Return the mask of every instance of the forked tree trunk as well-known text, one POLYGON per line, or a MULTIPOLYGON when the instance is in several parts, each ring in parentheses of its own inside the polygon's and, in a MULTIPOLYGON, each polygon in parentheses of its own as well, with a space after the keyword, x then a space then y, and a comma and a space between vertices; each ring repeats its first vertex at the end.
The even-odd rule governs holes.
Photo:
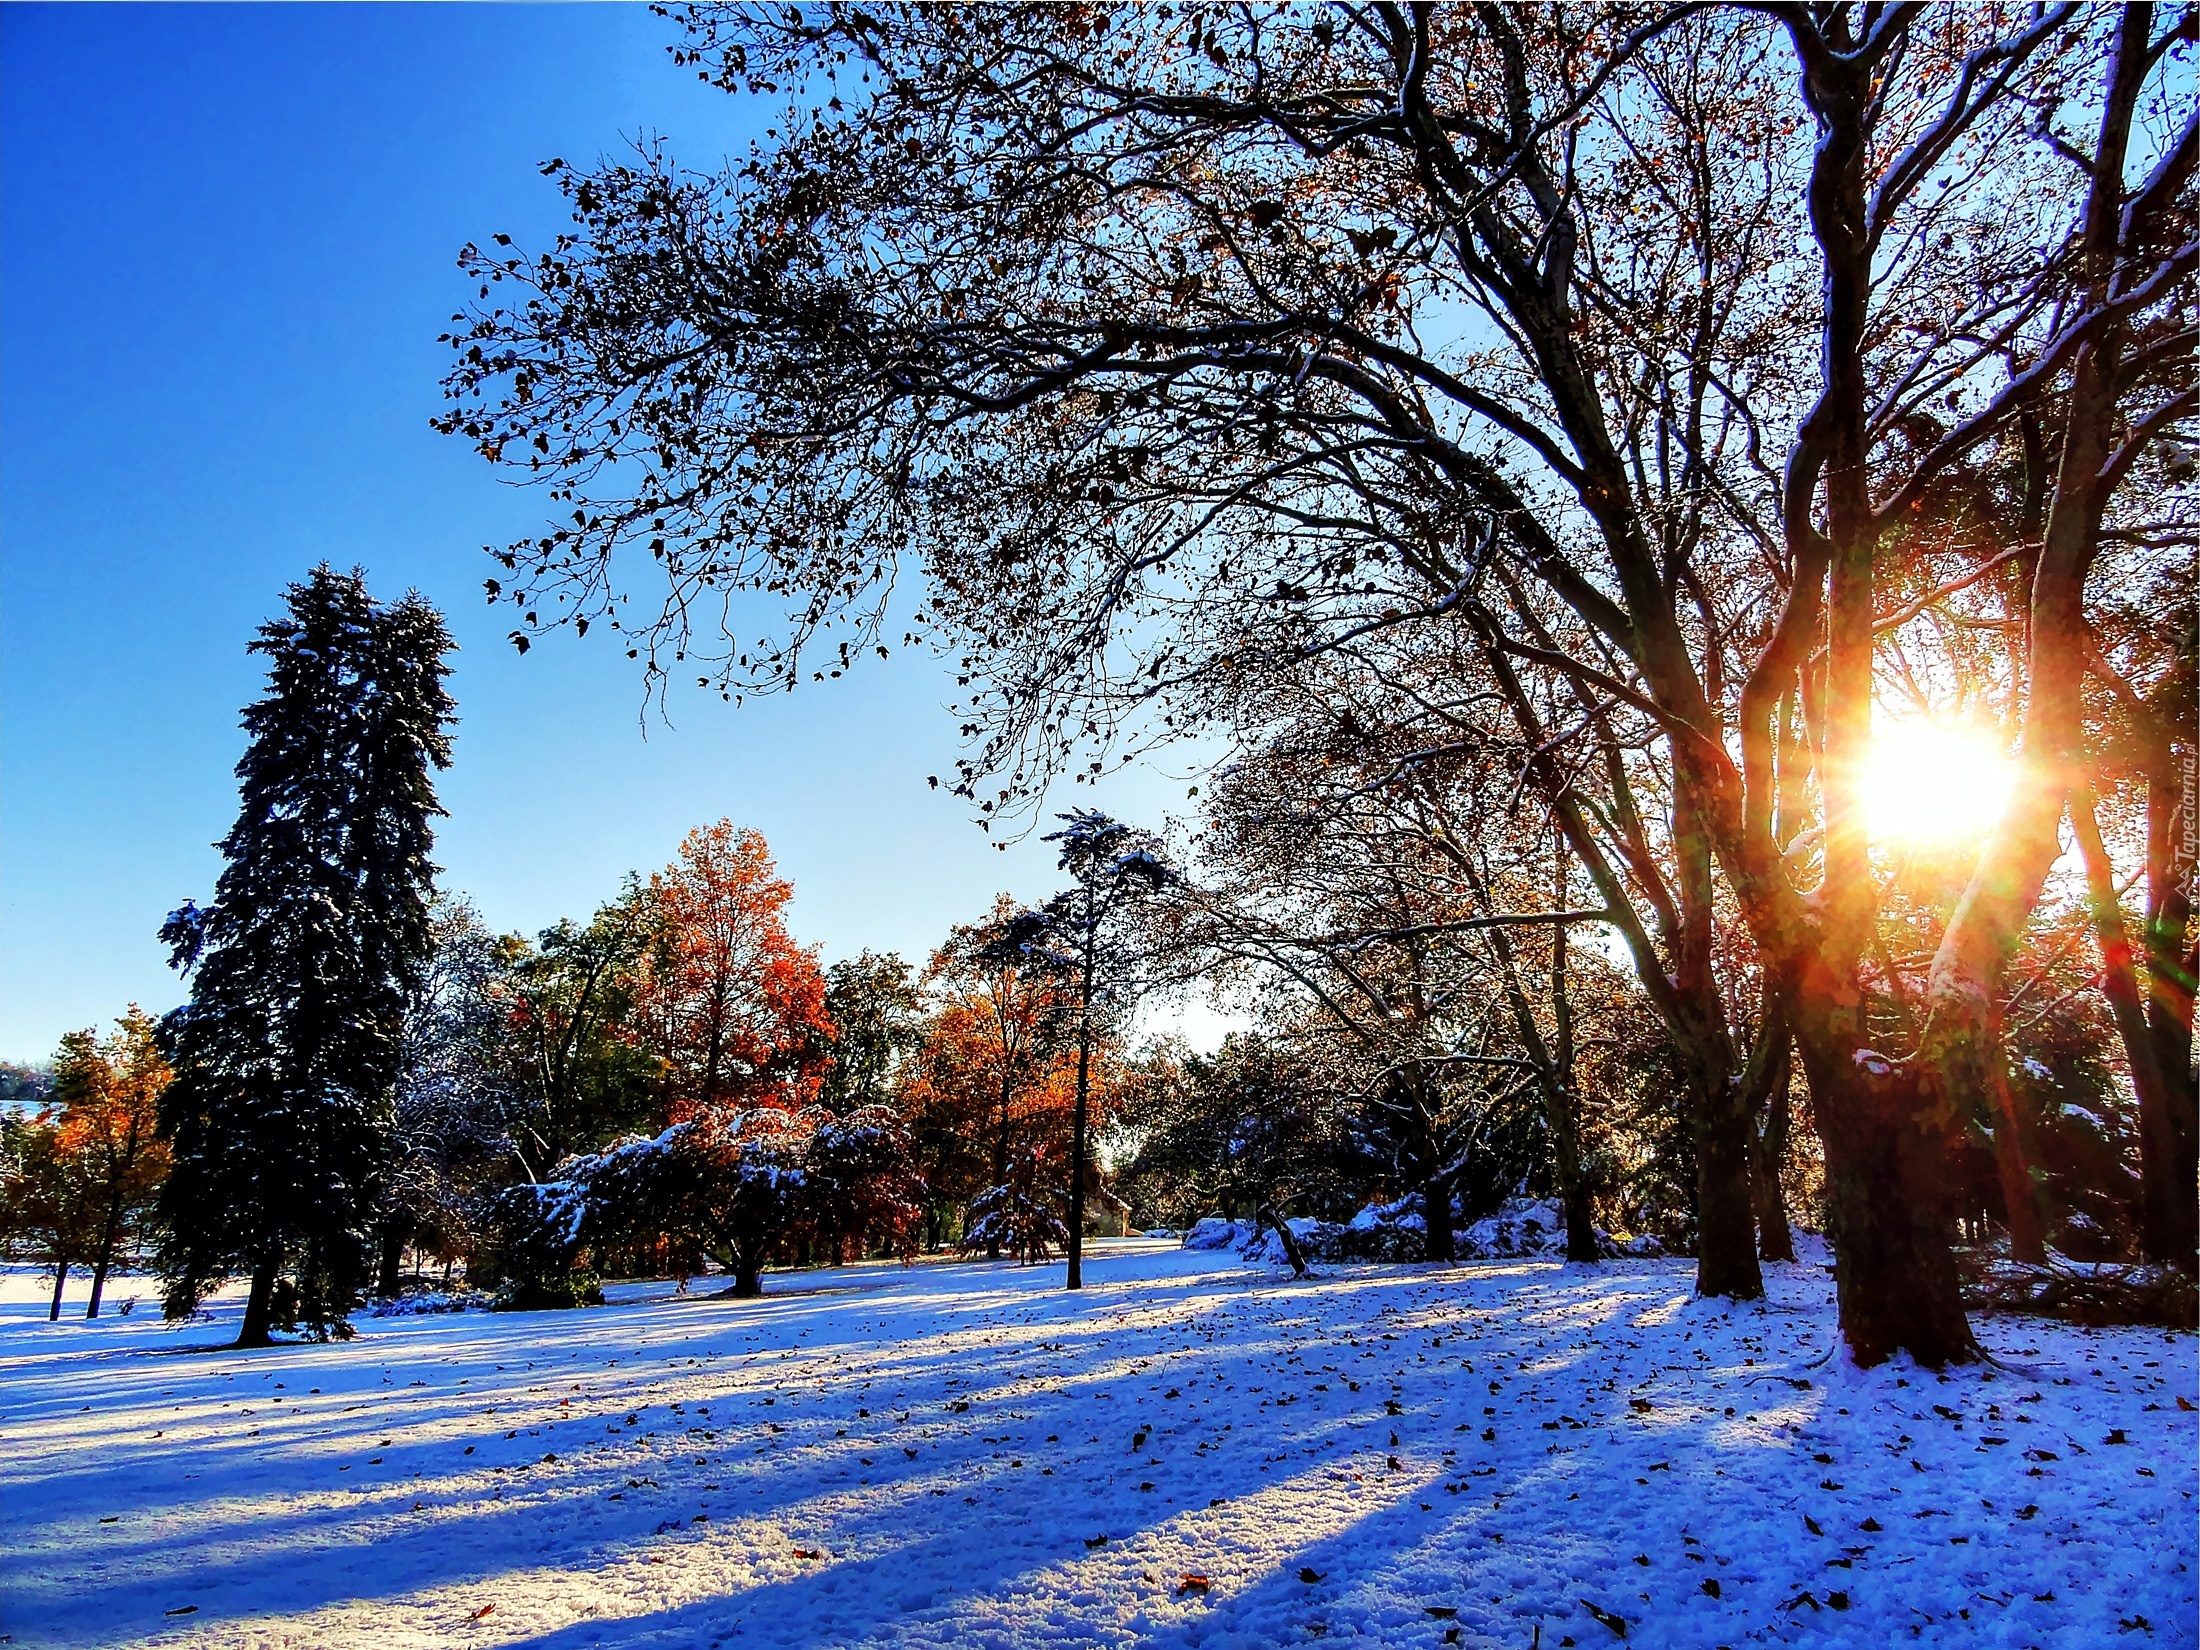
MULTIPOLYGON (((2033 574, 2027 622, 2026 696, 2015 786, 1936 951, 1928 979, 1929 1009, 1918 1062, 1938 1086, 1940 1102, 1960 1116, 1983 1101, 1997 1108, 1996 1147, 2014 1250, 2028 1258, 2044 1257, 2025 1118, 2008 1079, 1995 1010, 2003 971, 2061 851, 2059 824, 2081 766, 2083 685, 2090 631, 2084 612, 2084 584, 2100 546, 2104 510, 2121 474, 2118 402, 2122 389, 2122 322, 2104 317, 2072 352, 2068 393, 2061 403, 2061 448, 2033 574)), ((2149 72, 2152 7, 2135 4, 2118 14, 2086 204, 2082 300, 2088 306, 2106 305, 2117 284, 2122 260, 2141 249, 2123 240, 2141 228, 2126 224, 2125 161, 2137 102, 2149 72)))
POLYGON ((234 1346, 239 1349, 259 1348, 271 1345, 272 1305, 278 1269, 274 1261, 265 1261, 254 1272, 239 1334, 234 1346))

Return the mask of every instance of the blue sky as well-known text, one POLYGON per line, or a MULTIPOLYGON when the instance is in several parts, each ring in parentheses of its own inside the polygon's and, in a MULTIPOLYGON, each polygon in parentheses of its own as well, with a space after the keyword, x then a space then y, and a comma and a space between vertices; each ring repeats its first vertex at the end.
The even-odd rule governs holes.
MULTIPOLYGON (((998 854, 958 808, 925 785, 956 753, 943 676, 927 659, 900 659, 842 683, 737 709, 696 698, 645 728, 635 670, 615 647, 559 637, 518 658, 481 596, 482 547, 530 529, 543 500, 499 483, 463 445, 430 432, 445 351, 435 340, 466 293, 453 262, 462 243, 502 231, 540 245, 563 221, 540 161, 588 158, 655 131, 697 165, 740 147, 753 111, 669 66, 665 25, 638 6, 16 7, 0 8, 0 669, 0 1058, 42 1058, 65 1030, 180 998, 153 936, 166 910, 211 891, 235 801, 238 710, 260 686, 244 645, 289 581, 317 559, 364 566, 378 594, 416 587, 445 608, 461 646, 453 682, 462 718, 437 859, 497 926, 531 931, 608 898, 625 870, 663 864, 687 828, 725 815, 763 830, 796 887, 795 929, 834 957, 871 945, 917 959, 1001 888, 1034 898, 1053 886, 1051 853, 1035 841, 998 854)), ((1144 774, 1102 793, 1117 812, 1155 824, 1186 781, 1144 774)))

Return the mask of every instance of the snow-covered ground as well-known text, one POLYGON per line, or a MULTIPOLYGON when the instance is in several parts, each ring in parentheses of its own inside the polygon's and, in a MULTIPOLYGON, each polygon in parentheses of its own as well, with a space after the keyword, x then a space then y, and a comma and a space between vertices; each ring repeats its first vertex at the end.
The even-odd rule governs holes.
POLYGON ((233 1301, 209 1324, 163 1327, 149 1301, 129 1317, 50 1325, 26 1275, 0 1293, 0 1628, 13 1645, 436 1646, 1120 1645, 1280 1646, 1334 1640, 1501 1647, 1636 1646, 1973 1644, 2062 1648, 2195 1642, 2196 1344, 2191 1336, 1989 1319, 1982 1330, 2002 1363, 1945 1377, 1895 1367, 1864 1375, 1830 1359, 1830 1280, 1817 1266, 1779 1267, 1768 1303, 1729 1311, 1691 1301, 1687 1261, 1332 1268, 1301 1284, 1232 1256, 1128 1239, 1101 1245, 1080 1297, 1059 1291, 1060 1269, 939 1263, 774 1276, 761 1303, 627 1285, 595 1311, 364 1320, 355 1342, 232 1354, 233 1301))

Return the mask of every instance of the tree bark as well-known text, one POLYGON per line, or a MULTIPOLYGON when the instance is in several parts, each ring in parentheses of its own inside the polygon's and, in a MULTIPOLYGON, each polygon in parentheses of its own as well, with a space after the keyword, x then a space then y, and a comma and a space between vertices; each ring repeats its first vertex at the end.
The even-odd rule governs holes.
POLYGON ((1806 995, 1796 1016, 1796 1043, 1809 1081, 1827 1161, 1828 1235, 1833 1245, 1839 1318, 1843 1338, 1856 1364, 1871 1368, 1901 1350, 1931 1369, 1974 1360, 1980 1354, 1964 1311, 1952 1249, 1946 1168, 1949 1147, 1916 1074, 1862 1050, 1840 1012, 1813 1005, 1806 995))
POLYGON ((1272 1205, 1264 1203, 1258 1209, 1257 1220, 1266 1222, 1276 1230, 1296 1280, 1304 1280, 1309 1274, 1309 1268, 1302 1249, 1284 1217, 1272 1205))
MULTIPOLYGON (((1555 1100, 1551 1115, 1554 1158, 1566 1230, 1566 1258, 1570 1264, 1594 1264, 1599 1258, 1594 1219, 1581 1162, 1579 1098, 1575 1086, 1576 1047, 1568 972, 1568 926, 1562 921, 1552 927, 1551 997, 1554 1030, 1555 1100)), ((1554 911, 1570 910, 1571 879, 1565 835, 1559 831, 1554 840, 1554 911)))
MULTIPOLYGON (((1766 1105, 1764 1125, 1759 1132, 1751 1182, 1758 1230, 1758 1248, 1761 1261, 1791 1263, 1796 1261, 1791 1223, 1785 1205, 1780 1169, 1785 1156, 1790 1124, 1789 1072, 1783 1069, 1766 1105)), ((1785 1068, 1791 1063, 1785 1054, 1779 1063, 1785 1068)))
POLYGON ((2165 1237, 2169 1263, 2190 1271, 2195 1265, 2196 1227, 2200 1227, 2200 1087, 2193 1068, 2193 1030, 2196 974, 2200 974, 2200 950, 2186 946, 2192 911, 2194 798, 2191 766, 2180 763, 2173 741, 2159 740, 2148 770, 2148 906, 2144 931, 2148 993, 2147 1020, 2167 1099, 2173 1176, 2170 1210, 2175 1222, 2165 1237))
MULTIPOLYGON (((2009 1083, 1994 1015, 2003 970, 2060 852, 2059 824, 2078 771, 2082 738, 2082 687, 2091 635, 2084 614, 2084 584, 2097 553, 2106 504, 2119 479, 2116 442, 2123 349, 2122 324, 2111 318, 2099 325, 2072 354, 2059 460, 2035 564, 2027 621, 2026 696, 2016 784, 1936 951, 1928 979, 1929 1008, 1919 1062, 1934 1078, 1940 1101, 1960 1118, 1985 1101, 1997 1111, 1996 1150, 2014 1250, 2025 1259, 2045 1256, 2025 1124, 2009 1083)), ((2124 7, 2111 51, 2086 206, 2082 303, 2105 305, 2135 245, 2127 245, 2125 169, 2131 125, 2148 69, 2152 6, 2124 7)))
POLYGON ((1755 1300, 1763 1295, 1763 1277, 1758 1255, 1751 1167, 1755 1123, 1738 1096, 1739 1084, 1729 1084, 1724 1094, 1698 1095, 1695 1147, 1698 1171, 1698 1249, 1697 1294, 1708 1297, 1755 1300))
POLYGON ((2194 1263, 2190 1188, 2180 1182, 2178 1145, 2168 1085, 2157 1064, 2156 1043, 2147 1019, 2109 857, 2098 826, 2093 791, 2082 786, 2071 794, 2070 817, 2084 860, 2091 913, 2103 964, 2103 984, 2132 1075, 2140 1112, 2143 1253, 2149 1260, 2190 1269, 2194 1263))
POLYGON ((111 1189, 108 1210, 94 1262, 90 1295, 85 1316, 87 1320, 97 1318, 102 1303, 104 1284, 110 1268, 119 1230, 121 1213, 121 1194, 119 1182, 111 1189))
POLYGON ((49 1322, 58 1321, 60 1313, 66 1277, 70 1268, 70 1262, 66 1259, 58 1259, 55 1263, 55 1278, 49 1313, 49 1322))
POLYGON ((1741 1086, 1752 1117, 1750 1186, 1760 1261, 1793 1262, 1796 1258, 1780 1180, 1789 1132, 1789 1092, 1792 1070, 1792 1052, 1785 1005, 1776 991, 1767 989, 1762 995, 1758 1033, 1741 1086))
POLYGON ((405 1233, 399 1216, 393 1212, 385 1220, 380 1235, 377 1293, 385 1299, 393 1297, 399 1292, 402 1280, 402 1259, 405 1240, 405 1233))
MULTIPOLYGON (((1004 1039, 1002 1050, 1003 1072, 1000 1091, 998 1125, 995 1133, 993 1157, 993 1186, 1006 1186, 1013 1077, 1011 1056, 1004 1039)), ((987 1260, 999 1260, 1002 1251, 998 1237, 989 1237, 986 1249, 987 1260)))
POLYGON ((1073 1131, 1069 1217, 1067 1239, 1066 1289, 1075 1290, 1082 1288, 1082 1243, 1085 1202, 1084 1181, 1086 1166, 1091 1041, 1090 1036, 1090 1013, 1093 965, 1089 952, 1091 937, 1088 927, 1088 950, 1080 984, 1078 1061, 1073 1112, 1073 1131))
POLYGON ((234 1345, 238 1350, 271 1346, 272 1299, 278 1274, 277 1264, 271 1260, 260 1263, 254 1273, 238 1337, 234 1345))
POLYGON ((735 1298, 745 1299, 761 1297, 764 1293, 761 1279, 763 1266, 761 1261, 744 1253, 737 1257, 734 1269, 735 1279, 732 1293, 735 1298))

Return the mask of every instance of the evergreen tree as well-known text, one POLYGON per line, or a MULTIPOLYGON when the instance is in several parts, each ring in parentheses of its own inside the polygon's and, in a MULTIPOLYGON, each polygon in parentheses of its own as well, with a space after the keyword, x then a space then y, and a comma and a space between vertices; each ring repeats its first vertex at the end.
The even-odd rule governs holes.
POLYGON ((176 1074, 160 1108, 176 1162, 162 1199, 161 1265, 170 1315, 185 1315, 218 1282, 243 1272, 252 1282, 238 1345, 265 1345, 274 1323, 302 1321, 318 1335, 344 1334, 342 1319, 366 1279, 404 1011, 430 952, 432 771, 449 766, 448 636, 436 611, 415 595, 387 608, 369 598, 361 573, 340 574, 323 564, 287 593, 288 616, 265 624, 251 649, 269 659, 269 692, 242 715, 251 744, 238 766, 242 807, 221 848, 228 862, 209 908, 185 904, 161 929, 178 967, 193 973, 193 999, 166 1020, 162 1036, 176 1074))

